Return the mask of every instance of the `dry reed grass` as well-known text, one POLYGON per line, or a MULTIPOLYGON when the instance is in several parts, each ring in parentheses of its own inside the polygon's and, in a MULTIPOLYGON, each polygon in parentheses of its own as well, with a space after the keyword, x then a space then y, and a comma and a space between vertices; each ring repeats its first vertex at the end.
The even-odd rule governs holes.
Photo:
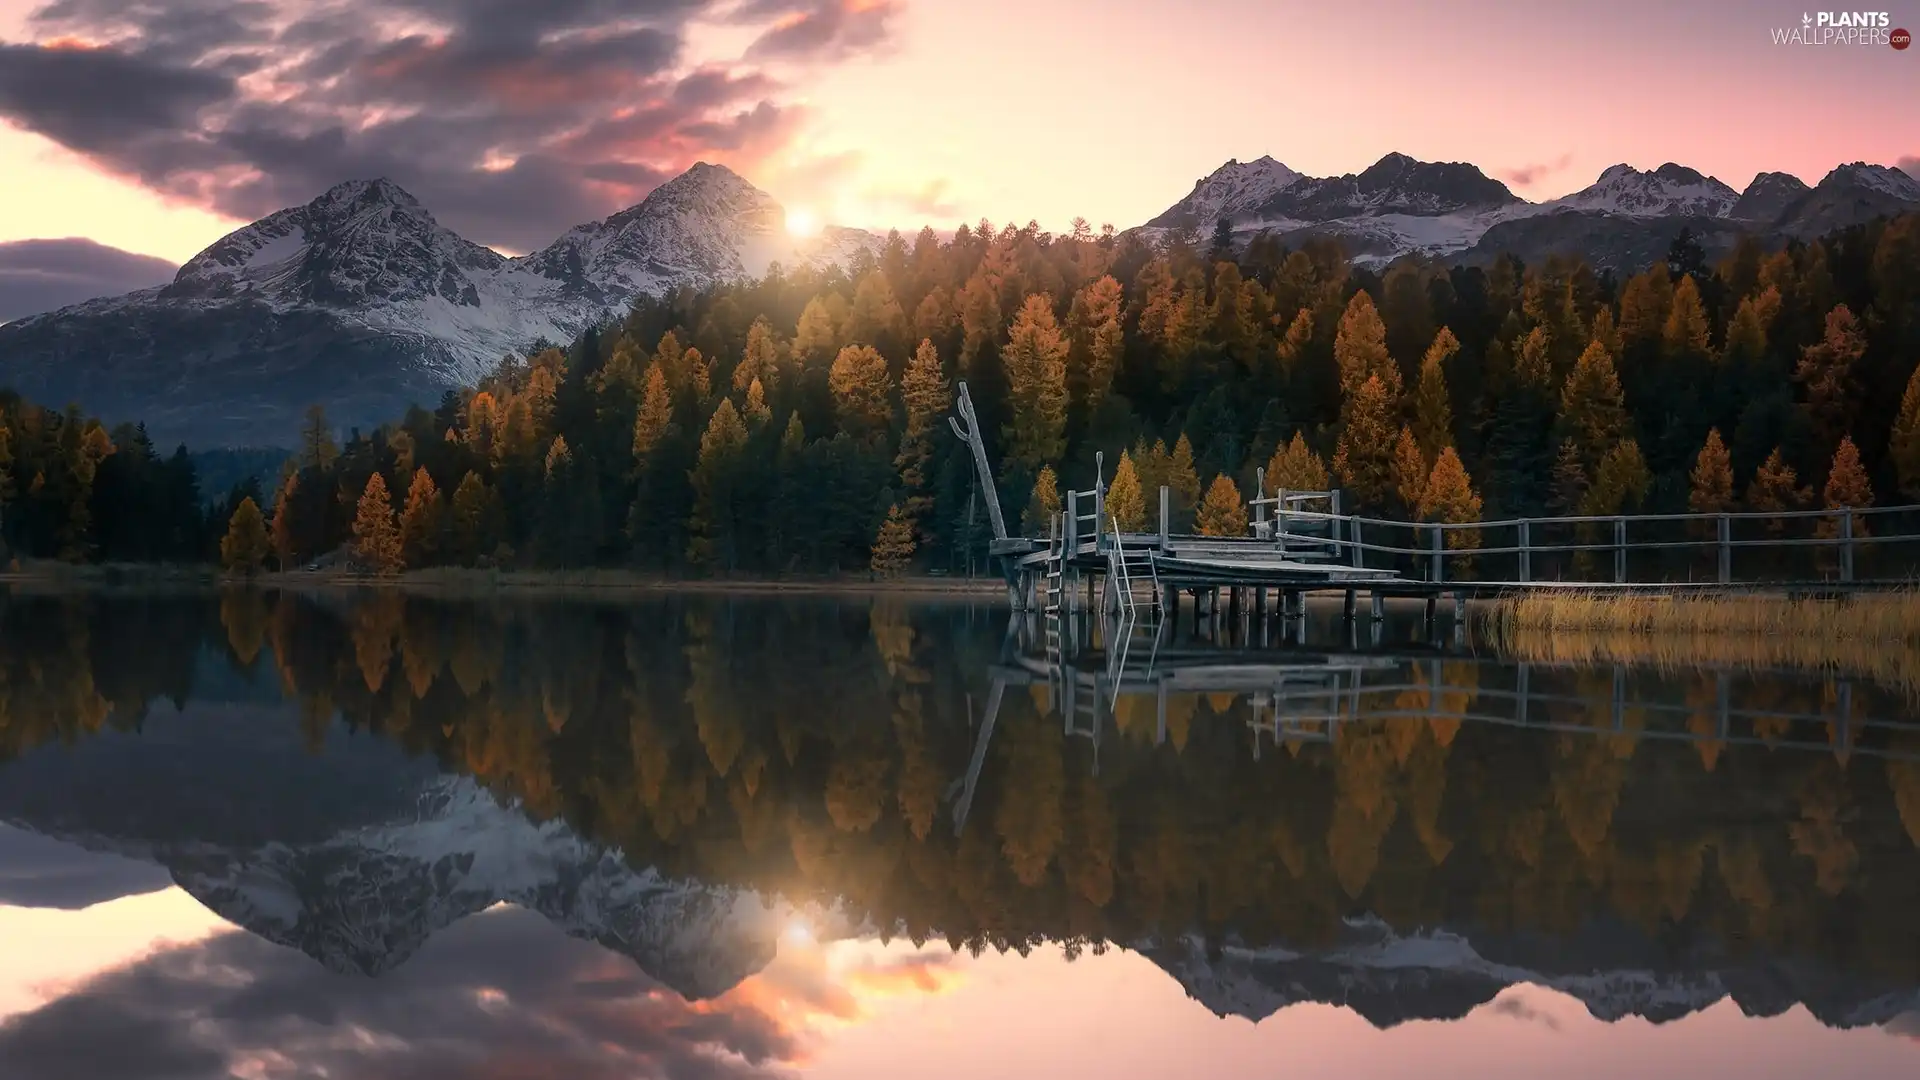
POLYGON ((1677 596, 1591 592, 1518 593, 1492 602, 1479 615, 1476 638, 1502 654, 1518 660, 1579 666, 1620 663, 1649 665, 1666 670, 1706 667, 1773 668, 1858 676, 1920 697, 1920 592, 1904 591, 1862 594, 1836 600, 1757 594, 1712 593, 1677 596))

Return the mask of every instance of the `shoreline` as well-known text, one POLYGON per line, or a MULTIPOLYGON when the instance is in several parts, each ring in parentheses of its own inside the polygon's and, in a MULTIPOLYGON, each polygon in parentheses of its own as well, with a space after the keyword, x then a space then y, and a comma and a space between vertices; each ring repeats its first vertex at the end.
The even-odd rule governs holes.
POLYGON ((392 590, 418 595, 461 596, 523 595, 590 596, 660 594, 762 596, 801 595, 828 596, 902 596, 928 598, 1005 599, 1005 584, 996 577, 956 578, 916 575, 887 578, 673 578, 619 570, 544 571, 506 571, 442 568, 413 571, 389 578, 335 571, 275 571, 246 577, 198 567, 134 566, 64 567, 0 572, 0 585, 12 591, 194 591, 239 588, 309 592, 392 590))

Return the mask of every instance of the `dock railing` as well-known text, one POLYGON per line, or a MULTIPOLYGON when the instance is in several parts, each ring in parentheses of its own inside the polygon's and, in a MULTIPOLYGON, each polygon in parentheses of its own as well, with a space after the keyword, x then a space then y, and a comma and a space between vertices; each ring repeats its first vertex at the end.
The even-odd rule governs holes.
POLYGON ((1920 576, 1920 505, 1840 509, 1516 518, 1463 523, 1413 522, 1338 512, 1340 492, 1282 492, 1249 500, 1252 539, 1268 541, 1291 556, 1301 549, 1333 552, 1351 566, 1396 570, 1409 580, 1465 584, 1737 584, 1776 581, 1822 581, 1849 584, 1906 583, 1920 576), (1318 502, 1327 510, 1307 509, 1318 502))

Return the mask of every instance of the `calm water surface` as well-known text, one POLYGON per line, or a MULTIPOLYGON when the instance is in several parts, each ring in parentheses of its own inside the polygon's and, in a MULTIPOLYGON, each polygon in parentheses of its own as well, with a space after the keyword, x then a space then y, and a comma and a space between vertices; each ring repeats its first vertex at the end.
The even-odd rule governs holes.
POLYGON ((1333 623, 1065 634, 1066 661, 1048 654, 1046 629, 982 605, 673 598, 631 605, 232 595, 167 599, 0 598, 0 1078, 76 1078, 995 1077, 1909 1077, 1920 1075, 1920 731, 1902 657, 1813 674, 1636 655, 1631 644, 1558 643, 1524 663, 1401 625, 1361 642, 1333 623))

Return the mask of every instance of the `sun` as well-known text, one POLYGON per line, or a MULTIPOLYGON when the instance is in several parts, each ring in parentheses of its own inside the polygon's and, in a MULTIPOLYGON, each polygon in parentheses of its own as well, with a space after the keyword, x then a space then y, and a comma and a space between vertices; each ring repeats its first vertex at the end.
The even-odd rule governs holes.
POLYGON ((815 213, 803 208, 797 208, 786 212, 786 229, 792 235, 798 237, 809 237, 817 234, 821 228, 821 223, 815 213))

